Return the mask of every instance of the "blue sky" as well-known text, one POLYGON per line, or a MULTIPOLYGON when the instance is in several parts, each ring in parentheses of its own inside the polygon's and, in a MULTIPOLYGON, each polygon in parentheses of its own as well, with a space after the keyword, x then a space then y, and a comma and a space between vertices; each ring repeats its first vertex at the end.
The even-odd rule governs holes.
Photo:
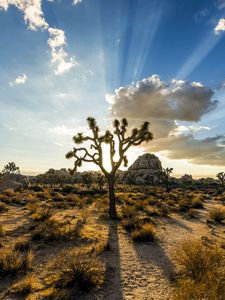
POLYGON ((1 46, 0 55, 0 169, 9 161, 15 161, 21 168, 24 173, 42 172, 51 167, 58 168, 71 166, 72 162, 65 160, 64 155, 72 146, 71 138, 78 130, 85 130, 87 116, 92 115, 99 121, 100 127, 105 128, 109 123, 112 116, 120 117, 122 111, 134 123, 147 119, 153 123, 156 138, 153 145, 149 144, 147 149, 135 149, 130 154, 130 163, 144 151, 155 152, 162 160, 164 165, 174 167, 174 174, 191 173, 195 176, 213 176, 225 167, 225 153, 222 135, 225 131, 224 119, 225 107, 224 90, 225 68, 225 21, 225 1, 214 0, 113 0, 85 0, 81 1, 65 0, 44 1, 38 0, 0 0, 0 41, 1 46), (153 103, 174 105, 172 114, 152 115, 150 110, 154 111, 153 103), (181 114, 178 108, 187 111, 186 105, 190 102, 193 110, 200 109, 194 118, 190 111, 181 114), (180 88, 179 96, 181 100, 174 100, 176 96, 173 91, 180 88), (120 92, 116 95, 116 90, 124 86, 125 94, 120 92), (198 100, 200 104, 192 101, 196 94, 200 95, 198 100), (150 85, 152 89, 144 92, 142 88, 150 85), (174 147, 173 143, 178 143, 179 155, 174 147), (132 111, 130 107, 138 107, 140 112, 132 111), (168 125, 172 129, 162 135, 168 125), (161 95, 165 92, 170 95, 161 99, 161 95), (163 129, 158 130, 159 121, 163 129), (214 141, 213 136, 221 136, 214 141), (142 102, 138 96, 145 97, 142 102), (176 134, 176 140, 170 139, 176 134), (154 74, 158 75, 156 82, 154 74), (136 105, 131 106, 130 101, 136 105))

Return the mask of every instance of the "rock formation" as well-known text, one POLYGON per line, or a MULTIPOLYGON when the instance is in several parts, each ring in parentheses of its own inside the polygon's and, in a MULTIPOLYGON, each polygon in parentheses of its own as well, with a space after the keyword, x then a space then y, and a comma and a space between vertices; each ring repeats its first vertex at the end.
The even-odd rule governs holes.
POLYGON ((160 182, 160 174, 162 171, 162 166, 160 161, 158 157, 153 154, 147 153, 138 158, 128 169, 124 176, 124 182, 129 184, 156 184, 160 182))
POLYGON ((27 188, 29 185, 29 181, 27 177, 20 174, 17 174, 8 173, 4 174, 0 181, 0 192, 1 192, 7 189, 11 189, 15 191, 22 190, 20 189, 27 188))

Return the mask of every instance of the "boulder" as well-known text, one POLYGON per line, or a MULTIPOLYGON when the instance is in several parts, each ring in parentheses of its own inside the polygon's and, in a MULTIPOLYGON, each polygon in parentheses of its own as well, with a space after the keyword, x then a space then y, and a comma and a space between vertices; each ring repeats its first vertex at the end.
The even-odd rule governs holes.
POLYGON ((21 189, 23 188, 22 184, 12 180, 7 180, 3 182, 0 182, 0 192, 4 192, 2 191, 9 189, 15 191, 23 190, 21 189))
POLYGON ((160 161, 158 157, 153 154, 147 153, 145 155, 139 156, 137 160, 130 166, 124 176, 124 182, 130 184, 156 184, 161 182, 160 175, 162 171, 162 166, 160 161))
POLYGON ((30 187, 29 186, 29 181, 27 177, 20 174, 17 174, 8 173, 4 174, 0 181, 0 192, 1 192, 7 189, 11 189, 15 191, 21 190, 21 189, 30 187))

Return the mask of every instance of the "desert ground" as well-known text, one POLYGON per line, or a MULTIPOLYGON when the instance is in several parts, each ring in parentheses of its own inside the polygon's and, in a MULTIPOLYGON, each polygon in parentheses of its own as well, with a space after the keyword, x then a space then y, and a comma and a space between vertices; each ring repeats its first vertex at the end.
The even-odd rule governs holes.
POLYGON ((80 184, 61 187, 37 186, 18 192, 7 190, 0 195, 0 299, 82 299, 137 300, 202 299, 219 300, 225 299, 225 273, 224 269, 225 239, 224 213, 225 193, 221 188, 212 188, 192 189, 191 186, 173 189, 168 192, 162 187, 118 185, 116 191, 118 215, 118 220, 111 220, 108 216, 108 198, 106 189, 99 190, 95 185, 88 188, 80 184))

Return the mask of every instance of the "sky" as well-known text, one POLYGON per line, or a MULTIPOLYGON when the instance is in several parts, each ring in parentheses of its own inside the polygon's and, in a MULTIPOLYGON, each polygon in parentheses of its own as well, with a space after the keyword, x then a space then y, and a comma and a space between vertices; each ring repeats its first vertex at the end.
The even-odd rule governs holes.
MULTIPOLYGON (((225 143, 224 139, 225 127, 225 0, 50 0, 0 0, 0 81, 0 171, 8 161, 15 161, 24 174, 37 174, 52 168, 58 169, 72 167, 73 162, 65 159, 65 154, 73 147, 72 138, 79 131, 87 132, 86 117, 94 116, 102 129, 110 128, 112 119, 127 117, 130 128, 138 126, 144 121, 149 121, 154 137, 153 141, 129 152, 129 165, 140 155, 146 152, 154 153, 161 159, 163 166, 174 168, 174 175, 191 174, 195 177, 215 177, 216 173, 225 170, 225 143)), ((81 170, 95 169, 90 165, 84 165, 81 170)))

